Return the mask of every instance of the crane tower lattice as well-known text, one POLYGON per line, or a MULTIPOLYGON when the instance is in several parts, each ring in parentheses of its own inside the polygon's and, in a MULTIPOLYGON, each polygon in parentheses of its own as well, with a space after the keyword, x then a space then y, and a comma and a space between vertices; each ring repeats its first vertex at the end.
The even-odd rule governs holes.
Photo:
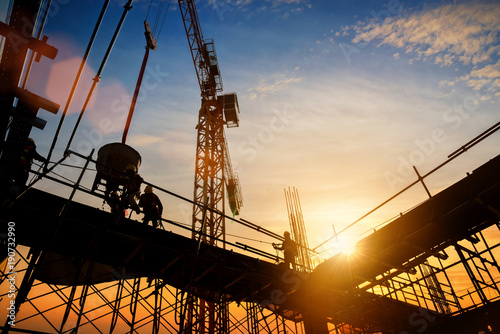
MULTIPOLYGON (((201 107, 199 111, 197 127, 197 140, 194 185, 194 202, 201 205, 193 205, 192 228, 192 237, 196 239, 198 230, 200 240, 212 245, 216 245, 216 240, 221 240, 225 249, 225 212, 226 186, 228 191, 229 203, 233 214, 238 214, 241 203, 238 180, 233 173, 228 151, 223 125, 238 126, 238 116, 239 111, 236 94, 220 95, 223 89, 222 81, 213 41, 204 39, 202 33, 194 1, 190 0, 180 0, 179 5, 201 93, 201 107)), ((218 303, 208 302, 190 295, 181 301, 185 304, 185 321, 187 326, 198 333, 226 332, 229 324, 229 311, 227 303, 222 294, 218 303)))

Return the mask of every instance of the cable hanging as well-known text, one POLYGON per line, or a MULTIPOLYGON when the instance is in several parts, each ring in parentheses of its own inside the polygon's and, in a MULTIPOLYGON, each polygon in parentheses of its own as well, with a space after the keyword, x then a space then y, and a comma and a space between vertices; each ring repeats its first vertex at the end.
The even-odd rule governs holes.
POLYGON ((149 15, 149 14, 153 0, 150 1, 150 2, 146 16, 146 21, 148 19, 149 15))
POLYGON ((159 18, 163 9, 164 4, 164 0, 161 0, 160 3, 153 26, 153 30, 152 31, 154 36, 158 27, 159 22, 159 18))
MULTIPOLYGON (((164 13, 165 14, 162 14, 164 6, 165 0, 160 0, 160 4, 159 4, 154 23, 152 26, 152 33, 155 39, 158 40, 168 12, 171 4, 171 0, 169 0, 168 4, 164 13)), ((148 9, 146 16, 146 21, 149 17, 149 15, 152 4, 152 0, 151 0, 148 9)))
POLYGON ((156 34, 156 39, 158 40, 163 26, 171 3, 171 0, 169 0, 169 2, 163 18, 160 28, 157 35, 156 34))

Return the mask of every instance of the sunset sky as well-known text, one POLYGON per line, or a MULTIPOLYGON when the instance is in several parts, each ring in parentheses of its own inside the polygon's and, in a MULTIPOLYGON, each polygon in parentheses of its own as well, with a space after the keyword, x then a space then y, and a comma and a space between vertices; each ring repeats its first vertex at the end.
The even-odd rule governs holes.
MULTIPOLYGON (((496 1, 410 1, 216 0, 199 0, 197 4, 203 36, 214 40, 224 85, 224 92, 237 92, 241 111, 239 128, 225 129, 233 165, 240 178, 244 201, 241 217, 280 234, 289 229, 284 193, 284 188, 295 187, 299 193, 310 246, 314 247, 333 235, 332 225, 339 231, 417 179, 412 165, 423 175, 446 160, 448 155, 499 121, 500 81, 500 4, 496 1)), ((193 191, 197 115, 200 105, 200 93, 177 2, 164 1, 161 16, 169 8, 159 35, 160 23, 156 30, 158 49, 150 53, 147 70, 126 143, 141 152, 143 163, 139 172, 147 181, 191 199, 193 191)), ((153 28, 159 8, 159 1, 135 1, 126 19, 71 148, 85 155, 107 143, 120 141, 130 98, 133 92, 145 50, 143 21, 147 18, 153 28)), ((62 105, 59 114, 54 116, 42 110, 38 116, 48 121, 46 130, 32 130, 39 152, 46 157, 79 65, 104 1, 54 0, 44 32, 59 52, 55 60, 44 59, 34 64, 27 89, 62 105)), ((60 158, 123 10, 124 1, 112 0, 106 14, 51 160, 60 158)), ((500 134, 496 133, 425 181, 432 194, 457 181, 499 153, 500 134)), ((422 186, 417 186, 381 211, 361 221, 344 234, 357 240, 380 224, 426 199, 427 195, 422 186)), ((190 224, 191 205, 160 193, 166 207, 164 217, 190 224)), ((44 179, 36 187, 65 195, 71 191, 44 179)), ((234 223, 227 222, 227 235, 256 236, 234 223)), ((79 196, 79 200, 101 208, 101 201, 79 196)), ((57 172, 76 180, 76 171, 66 168, 57 172)), ((269 245, 248 241, 253 245, 274 252, 269 245)), ((90 188, 93 174, 85 179, 85 185, 90 188)), ((68 163, 82 164, 82 160, 72 159, 68 163)), ((229 236, 230 241, 243 241, 229 236)))

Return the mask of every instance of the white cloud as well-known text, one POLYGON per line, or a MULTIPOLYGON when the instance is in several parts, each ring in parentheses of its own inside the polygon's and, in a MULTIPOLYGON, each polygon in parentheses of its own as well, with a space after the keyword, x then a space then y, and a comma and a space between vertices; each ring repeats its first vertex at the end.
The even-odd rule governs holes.
POLYGON ((498 42, 498 34, 500 30, 500 5, 477 5, 463 4, 461 5, 447 5, 430 11, 413 14, 408 17, 388 18, 381 24, 375 21, 359 24, 354 27, 356 35, 352 42, 380 40, 380 45, 385 44, 399 48, 404 48, 408 52, 415 53, 420 56, 436 56, 444 52, 448 57, 448 61, 458 58, 464 64, 475 64, 489 59, 492 54, 498 51, 498 47, 492 44, 498 42))
POLYGON ((495 64, 491 64, 486 66, 482 68, 473 70, 470 75, 473 77, 483 78, 487 78, 491 79, 500 78, 500 60, 495 64))
POLYGON ((449 66, 453 64, 453 62, 456 58, 456 56, 454 55, 449 54, 445 54, 443 55, 437 55, 435 59, 435 64, 438 64, 442 66, 449 66))
MULTIPOLYGON (((407 54, 413 55, 410 64, 417 60, 431 61, 435 64, 441 66, 475 66, 469 74, 456 79, 455 83, 461 81, 476 90, 482 89, 488 85, 495 79, 500 78, 500 63, 488 64, 490 60, 500 54, 499 38, 500 34, 500 4, 461 4, 459 5, 447 5, 434 9, 411 14, 407 13, 401 16, 387 18, 381 23, 375 20, 368 22, 359 22, 352 28, 356 34, 352 41, 354 43, 378 41, 378 46, 385 45, 405 50, 407 54)), ((394 56, 397 60, 399 56, 397 52, 394 56)), ((441 88, 445 85, 440 83, 441 88)))
POLYGON ((441 80, 439 83, 439 87, 446 87, 444 86, 452 87, 457 83, 454 81, 441 80))
POLYGON ((135 147, 141 147, 146 146, 160 142, 163 139, 160 137, 149 135, 135 135, 128 138, 129 145, 130 144, 135 147))
POLYGON ((273 6, 278 6, 284 4, 307 4, 308 2, 309 1, 301 0, 265 0, 267 1, 271 1, 273 4, 273 6))
POLYGON ((254 99, 258 97, 263 97, 283 90, 290 85, 300 83, 302 80, 302 78, 292 77, 288 77, 283 74, 274 74, 271 79, 263 78, 261 79, 256 87, 247 90, 250 94, 250 98, 254 99))
POLYGON ((230 7, 237 6, 245 6, 250 4, 255 0, 245 0, 227 1, 225 2, 218 0, 208 0, 208 4, 213 6, 215 8, 227 6, 232 6, 230 7))
POLYGON ((220 11, 221 15, 226 12, 231 12, 237 9, 243 10, 252 5, 257 5, 260 11, 266 11, 270 10, 274 12, 283 13, 281 17, 285 19, 292 13, 300 13, 307 9, 311 8, 310 0, 239 0, 208 0, 208 5, 217 11, 220 11), (265 6, 260 4, 265 3, 265 6))
POLYGON ((472 80, 468 80, 467 85, 475 90, 478 90, 482 88, 487 84, 489 83, 489 80, 481 79, 470 79, 472 80))

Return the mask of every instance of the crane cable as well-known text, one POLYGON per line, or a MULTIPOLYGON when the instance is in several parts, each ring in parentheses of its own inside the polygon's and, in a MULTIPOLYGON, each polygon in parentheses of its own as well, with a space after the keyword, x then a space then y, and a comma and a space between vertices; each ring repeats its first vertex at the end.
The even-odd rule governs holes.
MULTIPOLYGON (((160 3, 159 8, 156 15, 155 21, 152 28, 152 33, 156 40, 158 40, 162 29, 165 22, 166 16, 169 10, 171 4, 171 0, 169 0, 169 1, 162 19, 162 14, 164 6, 165 0, 160 0, 160 3), (156 34, 157 30, 159 32, 156 34), (159 30, 158 28, 159 25, 159 30)), ((153 0, 151 0, 148 9, 146 16, 146 20, 148 19, 153 0)))
POLYGON ((164 0, 160 0, 160 3, 158 11, 156 15, 155 21, 154 23, 152 32, 154 36, 157 29, 159 22, 159 18, 163 9, 164 4, 164 0))
POLYGON ((152 3, 153 0, 150 1, 150 2, 146 16, 146 20, 148 18, 152 3))
POLYGON ((156 37, 157 41, 158 40, 162 29, 166 18, 166 16, 168 12, 171 2, 171 0, 169 0, 169 2, 167 6, 167 8, 164 15, 160 28, 156 37))

